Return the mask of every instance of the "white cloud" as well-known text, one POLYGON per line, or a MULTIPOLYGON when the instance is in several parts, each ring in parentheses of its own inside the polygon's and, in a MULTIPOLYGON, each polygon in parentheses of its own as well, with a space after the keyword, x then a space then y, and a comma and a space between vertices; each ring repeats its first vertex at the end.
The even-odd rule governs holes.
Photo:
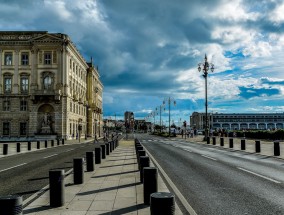
POLYGON ((61 0, 45 0, 44 3, 45 3, 45 7, 47 8, 58 16, 62 21, 71 22, 72 22, 74 17, 72 13, 67 9, 65 1, 61 0))
POLYGON ((284 22, 284 12, 283 14, 284 8, 284 2, 280 5, 279 5, 272 11, 270 13, 269 19, 277 25, 278 25, 284 22))

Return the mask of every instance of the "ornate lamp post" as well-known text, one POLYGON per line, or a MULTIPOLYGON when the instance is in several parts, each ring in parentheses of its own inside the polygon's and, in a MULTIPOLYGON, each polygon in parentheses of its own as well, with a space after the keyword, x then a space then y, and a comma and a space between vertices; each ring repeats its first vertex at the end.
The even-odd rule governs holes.
POLYGON ((165 105, 167 101, 169 108, 169 138, 170 136, 170 130, 171 132, 170 127, 170 121, 171 123, 170 117, 171 103, 173 103, 175 107, 176 103, 176 102, 174 98, 170 97, 166 98, 165 98, 163 102, 164 106, 165 105))
POLYGON ((199 73, 202 69, 203 73, 203 77, 205 78, 205 135, 204 139, 207 140, 208 134, 209 133, 208 130, 209 129, 208 124, 208 109, 207 92, 207 80, 208 72, 210 69, 213 73, 214 69, 214 64, 208 62, 206 54, 205 53, 204 63, 199 63, 198 65, 198 69, 199 73))

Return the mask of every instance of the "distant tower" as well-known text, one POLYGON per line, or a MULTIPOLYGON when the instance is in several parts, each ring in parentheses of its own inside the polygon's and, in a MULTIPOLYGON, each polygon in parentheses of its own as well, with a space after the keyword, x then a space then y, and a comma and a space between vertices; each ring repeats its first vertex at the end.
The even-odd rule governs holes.
POLYGON ((124 114, 124 119, 126 128, 133 130, 134 126, 134 113, 129 111, 126 111, 124 114))

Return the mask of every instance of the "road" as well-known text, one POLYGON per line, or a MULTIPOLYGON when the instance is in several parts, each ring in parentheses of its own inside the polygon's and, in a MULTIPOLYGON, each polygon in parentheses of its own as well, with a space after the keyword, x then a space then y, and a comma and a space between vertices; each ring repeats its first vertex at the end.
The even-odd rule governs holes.
POLYGON ((190 205, 198 215, 242 215, 246 214, 253 215, 257 215, 261 214, 270 215, 284 214, 284 161, 280 159, 230 149, 226 149, 216 146, 186 142, 184 140, 171 138, 164 138, 142 134, 135 135, 155 159, 163 169, 190 205))
POLYGON ((14 155, 6 157, 0 159, 0 195, 4 195, 15 194, 22 195, 24 200, 44 187, 49 184, 49 170, 54 169, 64 169, 66 172, 72 168, 73 168, 73 158, 78 157, 85 157, 86 151, 94 151, 94 148, 99 145, 91 142, 89 143, 83 143, 79 144, 67 145, 39 150, 21 154, 14 155))

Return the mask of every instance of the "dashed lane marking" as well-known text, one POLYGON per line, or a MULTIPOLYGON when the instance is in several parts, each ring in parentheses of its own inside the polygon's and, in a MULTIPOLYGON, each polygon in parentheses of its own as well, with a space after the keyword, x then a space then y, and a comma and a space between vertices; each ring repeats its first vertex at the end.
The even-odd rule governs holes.
POLYGON ((206 155, 200 155, 202 156, 209 159, 216 161, 217 161, 217 159, 210 157, 206 155))
POLYGON ((12 167, 1 170, 0 171, 1 172, 3 172, 17 167, 22 166, 28 163, 23 163, 12 167))
POLYGON ((52 154, 54 155, 50 155, 43 158, 44 159, 52 157, 57 155, 59 154, 52 154))

